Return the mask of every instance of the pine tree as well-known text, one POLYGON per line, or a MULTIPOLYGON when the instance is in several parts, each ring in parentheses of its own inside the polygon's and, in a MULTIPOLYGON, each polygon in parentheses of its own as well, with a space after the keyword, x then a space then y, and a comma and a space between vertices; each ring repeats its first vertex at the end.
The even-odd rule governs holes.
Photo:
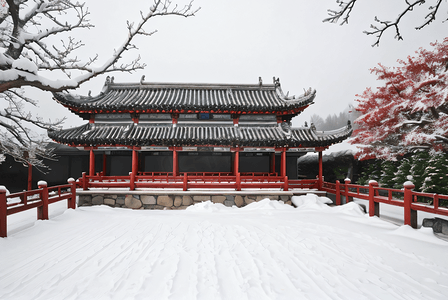
POLYGON ((393 161, 383 160, 381 163, 381 174, 380 183, 382 187, 385 187, 390 188, 394 187, 395 170, 396 170, 397 162, 393 161))
POLYGON ((422 186, 425 178, 424 175, 425 169, 428 165, 428 164, 430 157, 429 152, 425 151, 419 151, 412 156, 412 164, 410 172, 410 175, 412 175, 412 182, 414 183, 416 192, 417 191, 422 191, 422 186))
POLYGON ((424 192, 429 193, 448 194, 448 181, 447 172, 448 174, 447 156, 445 153, 440 152, 432 154, 424 173, 424 181, 421 189, 424 192))
POLYGON ((408 176, 412 174, 411 173, 412 161, 413 161, 412 157, 408 158, 404 158, 401 160, 394 178, 393 179, 393 186, 395 189, 399 189, 403 188, 403 186, 404 182, 408 181, 408 176))
POLYGON ((360 176, 357 181, 357 184, 362 185, 368 185, 369 180, 374 180, 379 181, 381 173, 379 160, 375 160, 373 159, 368 161, 367 166, 364 167, 362 172, 361 172, 360 176))

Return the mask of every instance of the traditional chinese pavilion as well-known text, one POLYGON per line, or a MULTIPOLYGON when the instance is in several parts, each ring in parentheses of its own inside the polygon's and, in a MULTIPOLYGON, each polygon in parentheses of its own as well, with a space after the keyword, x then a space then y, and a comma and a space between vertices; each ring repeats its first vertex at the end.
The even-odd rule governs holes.
POLYGON ((102 92, 96 96, 80 96, 67 93, 54 93, 57 101, 88 122, 80 127, 48 132, 49 137, 59 143, 90 151, 90 163, 89 174, 84 177, 91 182, 113 182, 115 186, 127 186, 132 189, 142 187, 181 187, 185 190, 192 187, 226 187, 238 189, 252 187, 251 183, 265 183, 260 187, 280 187, 288 190, 288 178, 297 179, 297 157, 311 151, 319 152, 320 162, 318 184, 322 185, 322 151, 331 145, 342 141, 352 134, 350 123, 345 127, 331 132, 319 132, 313 127, 291 128, 291 119, 313 103, 317 91, 311 89, 299 96, 284 95, 278 80, 274 78, 274 84, 265 84, 260 79, 258 84, 194 84, 172 83, 147 83, 142 80, 138 83, 116 83, 108 77, 102 92), (206 185, 209 178, 212 183, 206 185))

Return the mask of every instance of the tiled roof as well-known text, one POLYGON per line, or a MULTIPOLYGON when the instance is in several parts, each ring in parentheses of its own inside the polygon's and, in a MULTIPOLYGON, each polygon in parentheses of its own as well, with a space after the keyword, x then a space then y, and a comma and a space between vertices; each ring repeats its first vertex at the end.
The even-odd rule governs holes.
POLYGON ((172 113, 187 112, 240 113, 264 113, 287 114, 298 114, 309 105, 312 104, 316 94, 315 90, 309 90, 299 97, 284 95, 278 82, 274 84, 243 85, 219 84, 184 84, 162 83, 115 83, 107 81, 102 92, 96 96, 77 96, 67 93, 54 93, 55 99, 77 114, 96 113, 133 112, 143 113, 164 112, 172 113))
POLYGON ((73 146, 103 146, 107 145, 140 146, 227 146, 254 147, 325 147, 344 140, 351 135, 352 129, 350 125, 328 134, 318 132, 311 128, 284 128, 280 126, 262 127, 208 126, 157 126, 149 124, 117 124, 89 123, 79 127, 56 131, 49 131, 47 135, 55 141, 73 146))

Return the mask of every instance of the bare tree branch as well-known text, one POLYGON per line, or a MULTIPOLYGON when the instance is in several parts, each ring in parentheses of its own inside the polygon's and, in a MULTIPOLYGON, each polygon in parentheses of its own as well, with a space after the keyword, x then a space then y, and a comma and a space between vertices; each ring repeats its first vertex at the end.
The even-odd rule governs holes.
MULTIPOLYGON (((414 29, 419 30, 427 26, 436 19, 436 17, 440 12, 440 8, 443 0, 434 0, 430 1, 426 0, 416 0, 412 1, 408 0, 404 0, 405 4, 403 11, 399 12, 395 21, 383 20, 376 16, 374 18, 374 24, 370 25, 371 30, 364 31, 365 34, 375 36, 376 40, 372 46, 378 46, 383 35, 388 29, 395 29, 395 37, 398 41, 403 39, 400 29, 402 19, 416 8, 422 6, 428 2, 432 2, 435 4, 428 6, 429 13, 427 14, 423 23, 414 29)), ((340 25, 348 24, 349 19, 357 0, 350 0, 346 2, 340 0, 336 0, 336 2, 340 7, 336 10, 329 9, 328 11, 329 17, 323 20, 323 22, 338 23, 341 18, 340 25)))

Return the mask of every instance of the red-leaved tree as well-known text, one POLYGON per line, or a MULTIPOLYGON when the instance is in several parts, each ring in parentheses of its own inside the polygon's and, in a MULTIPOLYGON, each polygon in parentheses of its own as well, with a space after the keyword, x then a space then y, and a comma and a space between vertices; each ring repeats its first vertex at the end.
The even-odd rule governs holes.
POLYGON ((385 84, 375 89, 368 88, 359 96, 357 109, 362 114, 355 122, 359 126, 350 141, 353 144, 358 144, 362 146, 357 154, 359 159, 377 158, 394 160, 396 157, 418 149, 448 150, 448 37, 442 43, 432 43, 433 50, 418 49, 416 57, 408 57, 407 60, 399 61, 400 67, 390 68, 380 65, 370 70, 385 84))

